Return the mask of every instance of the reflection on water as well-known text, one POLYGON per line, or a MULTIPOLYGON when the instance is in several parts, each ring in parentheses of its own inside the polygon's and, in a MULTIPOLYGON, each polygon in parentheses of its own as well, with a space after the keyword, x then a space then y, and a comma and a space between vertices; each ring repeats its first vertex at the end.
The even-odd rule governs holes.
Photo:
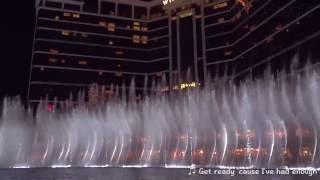
POLYGON ((175 169, 153 168, 141 168, 143 169, 135 168, 73 168, 53 169, 41 168, 39 169, 0 169, 0 179, 13 180, 103 180, 107 179, 110 180, 162 180, 166 179, 183 180, 246 180, 250 179, 257 180, 303 180, 307 178, 309 180, 315 180, 319 179, 319 175, 311 176, 290 176, 258 175, 246 175, 248 176, 240 175, 231 176, 225 175, 188 175, 189 169, 175 169))

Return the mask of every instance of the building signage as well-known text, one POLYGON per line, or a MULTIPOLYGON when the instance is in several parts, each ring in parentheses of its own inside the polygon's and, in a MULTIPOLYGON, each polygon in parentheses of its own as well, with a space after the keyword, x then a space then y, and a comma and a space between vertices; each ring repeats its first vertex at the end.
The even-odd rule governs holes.
POLYGON ((175 8, 189 4, 195 3, 199 3, 202 1, 196 0, 162 0, 163 4, 164 7, 169 8, 175 8))
POLYGON ((167 5, 172 3, 176 0, 163 0, 163 5, 167 5))

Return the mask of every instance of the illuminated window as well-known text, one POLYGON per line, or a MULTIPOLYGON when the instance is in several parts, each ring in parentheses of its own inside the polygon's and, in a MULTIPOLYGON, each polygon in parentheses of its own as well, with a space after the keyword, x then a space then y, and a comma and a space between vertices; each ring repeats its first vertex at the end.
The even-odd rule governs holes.
POLYGON ((127 28, 129 31, 131 29, 130 25, 127 25, 126 29, 127 28))
POLYGON ((253 25, 251 26, 250 27, 250 31, 253 31, 257 28, 253 25))
POLYGON ((115 30, 115 24, 113 23, 108 23, 108 26, 107 27, 108 31, 114 32, 115 30))
POLYGON ((225 20, 223 17, 221 18, 219 18, 218 21, 220 23, 224 22, 225 20))
POLYGON ((58 61, 58 60, 53 58, 49 58, 49 62, 53 63, 57 63, 58 61))
POLYGON ((41 66, 40 71, 44 71, 44 67, 42 67, 41 66))
POLYGON ((86 33, 81 33, 81 37, 87 38, 88 36, 88 34, 86 33))
POLYGON ((148 27, 143 27, 142 26, 141 31, 145 32, 148 31, 148 27))
POLYGON ((55 20, 59 20, 61 18, 59 16, 55 16, 55 20))
POLYGON ((66 62, 63 58, 61 61, 62 65, 63 64, 66 62))
POLYGON ((87 65, 89 63, 86 61, 79 61, 79 64, 82 65, 87 65))
POLYGON ((49 52, 51 54, 55 54, 59 53, 59 51, 55 49, 50 49, 49 52))
POLYGON ((123 55, 125 53, 122 51, 116 51, 115 54, 118 55, 123 55))
POLYGON ((100 25, 98 26, 107 27, 107 23, 103 21, 100 21, 99 24, 100 25))
POLYGON ((187 11, 183 12, 180 16, 182 18, 188 17, 193 15, 193 12, 191 11, 187 11))
POLYGON ((121 66, 122 65, 118 64, 117 67, 120 68, 121 66))
POLYGON ((133 29, 135 31, 140 31, 140 27, 134 26, 133 29))
POLYGON ((102 76, 103 74, 103 72, 99 72, 99 75, 102 76))
POLYGON ((71 17, 71 13, 65 12, 63 15, 66 17, 71 17))
POLYGON ((141 40, 139 35, 133 35, 133 43, 140 44, 140 42, 141 40))
POLYGON ((140 26, 133 26, 133 30, 136 31, 140 31, 140 29, 141 31, 140 26))
POLYGON ((218 9, 223 8, 228 6, 228 2, 224 2, 217 4, 213 6, 213 9, 218 9))
POLYGON ((142 45, 143 44, 148 44, 148 36, 141 36, 142 45))
POLYGON ((65 30, 63 32, 62 30, 62 35, 66 36, 70 36, 70 32, 65 30))
POLYGON ((138 22, 134 22, 133 25, 133 30, 136 31, 140 31, 141 30, 140 23, 138 22))
POLYGON ((113 45, 114 44, 113 41, 109 41, 108 43, 109 45, 113 45))
POLYGON ((140 22, 134 22, 133 25, 136 26, 140 26, 140 22))
POLYGON ((225 52, 224 53, 225 56, 230 56, 232 53, 232 51, 227 51, 225 52))
POLYGON ((80 18, 80 14, 76 13, 75 12, 72 16, 74 18, 78 18, 76 19, 80 18))

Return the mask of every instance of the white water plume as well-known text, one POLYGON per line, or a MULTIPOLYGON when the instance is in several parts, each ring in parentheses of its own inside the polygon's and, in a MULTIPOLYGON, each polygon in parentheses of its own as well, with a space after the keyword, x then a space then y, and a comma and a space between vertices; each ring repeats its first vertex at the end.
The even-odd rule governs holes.
POLYGON ((92 106, 82 102, 71 106, 69 102, 54 105, 57 109, 48 112, 46 100, 40 103, 35 115, 25 109, 18 99, 5 99, 3 103, 0 130, 0 167, 154 167, 236 167, 278 167, 319 166, 320 155, 318 141, 320 122, 319 71, 315 69, 310 69, 303 73, 287 76, 280 73, 277 77, 269 76, 259 80, 248 80, 237 86, 230 81, 192 89, 173 91, 170 95, 160 92, 161 87, 153 87, 156 93, 146 96, 141 100, 135 98, 134 84, 133 83, 128 97, 124 90, 121 97, 118 86, 110 89, 115 92, 115 97, 100 105, 92 106))

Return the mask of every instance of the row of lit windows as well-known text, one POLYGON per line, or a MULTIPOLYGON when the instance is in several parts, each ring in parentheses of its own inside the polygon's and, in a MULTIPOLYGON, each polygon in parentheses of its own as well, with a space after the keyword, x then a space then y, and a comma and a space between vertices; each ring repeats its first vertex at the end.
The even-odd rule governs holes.
MULTIPOLYGON (((225 2, 221 2, 219 3, 214 5, 213 7, 214 9, 218 9, 228 6, 228 1, 223 1, 225 2)), ((205 0, 205 4, 209 4, 215 2, 215 0, 205 0)))
MULTIPOLYGON (((118 77, 124 76, 123 75, 123 73, 118 71, 117 73, 116 71, 114 75, 118 77)), ((44 67, 40 67, 40 70, 41 72, 45 71, 46 68, 44 67)), ((102 71, 99 71, 98 73, 101 77, 104 73, 102 71)))
POLYGON ((141 44, 139 43, 144 44, 148 44, 148 36, 133 35, 133 43, 137 44, 141 44))
POLYGON ((79 35, 81 36, 79 37, 86 38, 88 37, 88 34, 84 32, 78 33, 79 32, 74 32, 66 30, 62 30, 64 31, 61 31, 61 34, 64 36, 70 36, 76 37, 79 35))
MULTIPOLYGON (((59 50, 55 49, 49 49, 49 54, 53 54, 54 55, 59 53, 59 50)), ((120 50, 116 50, 115 53, 117 55, 124 55, 124 51, 120 50)), ((53 63, 57 63, 58 61, 58 60, 50 58, 49 61, 49 62, 53 63)), ((87 61, 79 61, 79 64, 82 65, 87 65, 87 61)), ((62 60, 61 63, 65 63, 65 60, 62 60)), ((117 66, 120 67, 120 65, 117 66)))
MULTIPOLYGON (((268 36, 264 38, 266 39, 262 40, 268 44, 270 44, 273 40, 274 42, 274 37, 271 35, 268 36)), ((253 31, 257 28, 256 27, 255 25, 249 26, 250 25, 246 25, 245 24, 244 29, 248 29, 249 31, 253 31)), ((281 25, 277 25, 274 30, 276 32, 282 31, 283 29, 283 25, 279 24, 281 25)), ((224 56, 229 56, 233 54, 233 51, 232 50, 228 50, 224 52, 224 56)), ((228 46, 231 44, 228 42, 225 44, 228 46)), ((289 32, 289 29, 286 29, 286 32, 289 32)))
MULTIPOLYGON (((60 61, 57 59, 53 58, 49 58, 48 61, 51 63, 55 64, 60 62, 61 64, 65 64, 66 62, 67 61, 63 59, 60 61)), ((88 63, 88 62, 84 60, 82 60, 78 61, 78 64, 81 65, 87 65, 88 63)))
MULTIPOLYGON (((116 26, 115 23, 108 23, 104 21, 100 21, 99 24, 99 26, 104 27, 106 27, 108 31, 113 32, 116 30, 116 26)), ((132 29, 132 30, 136 31, 140 31, 144 32, 148 31, 148 28, 145 26, 141 26, 139 22, 133 22, 132 29)), ((129 25, 128 24, 126 28, 129 30, 131 29, 131 26, 129 25)))
MULTIPOLYGON (((58 50, 54 49, 50 49, 49 52, 49 54, 57 54, 60 52, 58 50)), ((124 51, 120 50, 116 50, 115 53, 117 55, 124 55, 124 51)), ((83 64, 82 62, 81 64, 83 64)))
POLYGON ((149 30, 148 29, 146 26, 141 26, 139 22, 134 22, 133 25, 133 30, 136 31, 141 31, 145 32, 149 30))
MULTIPOLYGON (((115 23, 108 23, 104 21, 100 21, 98 24, 99 26, 106 27, 108 31, 113 32, 116 30, 116 26, 115 23)), ((137 31, 147 32, 148 30, 149 29, 145 26, 141 26, 140 22, 133 22, 132 29, 132 30, 137 31)), ((71 17, 77 19, 78 19, 82 16, 78 13, 76 13, 64 12, 63 16, 66 17, 71 17)), ((59 16, 55 16, 55 20, 60 20, 60 18, 59 16)), ((128 24, 126 28, 129 30, 131 29, 131 26, 129 25, 128 24)))
MULTIPOLYGON (((51 63, 55 63, 53 64, 59 63, 59 60, 54 58, 50 58, 47 60, 51 63)), ((61 64, 65 64, 66 62, 63 58, 60 62, 61 64)))
MULTIPOLYGON (((133 43, 138 44, 148 44, 148 36, 133 35, 133 43)), ((61 33, 63 36, 72 36, 77 37, 79 35, 84 38, 87 38, 88 36, 88 34, 83 32, 81 33, 74 32, 66 30, 61 31, 61 33)), ((113 41, 108 41, 109 46, 110 45, 114 45, 113 41)))
POLYGON ((115 31, 116 27, 114 23, 109 23, 102 21, 100 21, 99 24, 99 26, 107 28, 108 31, 113 32, 115 31))
MULTIPOLYGON (((141 27, 139 22, 134 22, 133 25, 132 29, 135 31, 146 31, 149 29, 146 27, 141 27)), ((108 27, 108 31, 115 31, 115 27, 114 23, 108 23, 101 21, 103 22, 99 22, 99 25, 106 27, 108 27)), ((65 17, 69 17, 77 19, 78 19, 82 16, 78 13, 76 13, 64 12, 63 15, 65 17)), ((228 2, 226 1, 227 2, 223 2, 213 5, 213 9, 218 9, 223 8, 228 6, 228 2)), ((55 19, 58 20, 61 18, 59 16, 55 16, 55 19)), ((206 3, 211 3, 211 1, 210 0, 206 0, 206 3)), ((127 29, 131 29, 130 24, 129 26, 128 24, 127 29)))
MULTIPOLYGON (((189 13, 184 13, 179 16, 181 18, 183 18, 188 17, 193 15, 193 13, 191 13, 187 12, 189 13)), ((173 21, 177 20, 178 17, 176 16, 172 16, 174 17, 171 17, 172 22, 173 21)), ((196 15, 195 18, 198 19, 202 18, 202 16, 200 15, 196 15)))
POLYGON ((214 5, 213 8, 213 9, 217 10, 215 9, 220 9, 228 6, 228 2, 227 1, 225 2, 219 3, 214 5))
MULTIPOLYGON (((58 59, 54 58, 49 58, 48 60, 49 62, 54 64, 59 63, 64 64, 67 62, 65 61, 67 60, 63 59, 59 61, 58 59)), ((80 65, 88 65, 88 61, 84 60, 79 60, 78 63, 80 65)), ((117 68, 121 68, 121 65, 119 64, 117 64, 117 68)))
MULTIPOLYGON (((78 13, 76 13, 64 12, 63 16, 66 17, 70 17, 76 19, 78 19, 82 16, 78 13)), ((55 20, 60 20, 60 16, 55 16, 55 20)))
POLYGON ((193 12, 191 11, 184 11, 186 12, 183 12, 180 14, 180 18, 183 18, 188 17, 193 15, 193 12))
POLYGON ((80 14, 76 13, 72 13, 66 12, 64 13, 64 17, 71 17, 77 19, 79 19, 80 18, 80 14))

